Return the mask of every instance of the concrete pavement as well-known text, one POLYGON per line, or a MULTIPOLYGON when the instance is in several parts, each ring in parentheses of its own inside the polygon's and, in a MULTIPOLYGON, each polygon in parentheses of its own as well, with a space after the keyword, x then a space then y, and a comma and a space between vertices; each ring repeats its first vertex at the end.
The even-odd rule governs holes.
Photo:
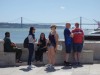
POLYGON ((45 66, 37 67, 30 69, 26 67, 28 66, 23 65, 25 66, 11 67, 0 68, 0 75, 100 75, 100 64, 86 64, 81 67, 74 67, 76 66, 72 67, 68 67, 60 66, 55 66, 55 70, 50 70, 46 69, 46 67, 45 66))

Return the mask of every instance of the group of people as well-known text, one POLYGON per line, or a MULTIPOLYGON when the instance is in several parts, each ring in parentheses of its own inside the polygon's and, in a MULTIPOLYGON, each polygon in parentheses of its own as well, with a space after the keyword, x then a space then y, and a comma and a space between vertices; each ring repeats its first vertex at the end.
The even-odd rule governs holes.
MULTIPOLYGON (((55 59, 57 49, 58 45, 58 42, 59 36, 56 30, 57 26, 56 28, 56 25, 51 25, 51 30, 49 34, 48 38, 47 40, 44 33, 42 33, 41 32, 40 37, 37 44, 37 50, 35 51, 34 47, 35 42, 37 41, 35 37, 35 30, 37 30, 33 27, 30 27, 29 34, 27 38, 28 38, 28 49, 29 53, 28 58, 28 63, 27 63, 29 68, 33 67, 32 66, 31 64, 33 55, 34 53, 35 52, 35 60, 37 62, 42 62, 43 60, 43 53, 45 52, 47 53, 48 61, 47 67, 50 68, 55 68, 52 66, 54 66, 56 62, 55 59)), ((79 28, 79 23, 75 23, 75 29, 71 31, 70 30, 71 25, 70 23, 66 23, 66 27, 64 31, 65 45, 66 48, 65 51, 66 49, 65 54, 65 60, 64 62, 66 66, 71 65, 71 63, 67 60, 69 59, 69 55, 72 51, 73 49, 75 62, 77 64, 80 64, 79 60, 81 51, 82 51, 83 44, 84 38, 84 34, 82 30, 82 29, 79 28)), ((4 42, 4 51, 7 52, 16 52, 16 62, 22 63, 22 61, 20 59, 22 54, 22 50, 19 48, 17 48, 16 44, 13 43, 10 38, 10 33, 8 32, 5 33, 4 42)))
POLYGON ((69 30, 71 26, 71 24, 70 23, 66 23, 66 27, 64 31, 65 45, 66 49, 65 58, 65 62, 64 60, 65 65, 73 65, 67 60, 69 59, 69 55, 72 51, 73 49, 74 57, 74 64, 76 65, 80 65, 80 60, 79 62, 80 56, 80 54, 82 50, 84 41, 84 33, 82 29, 80 28, 79 27, 79 23, 75 23, 75 29, 74 29, 71 31, 69 30))

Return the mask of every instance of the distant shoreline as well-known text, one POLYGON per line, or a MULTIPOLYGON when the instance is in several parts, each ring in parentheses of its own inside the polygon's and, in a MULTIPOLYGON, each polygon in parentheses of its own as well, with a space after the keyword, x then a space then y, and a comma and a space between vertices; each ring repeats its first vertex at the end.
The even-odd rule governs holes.
MULTIPOLYGON (((26 24, 14 23, 0 23, 0 28, 28 28, 32 26, 34 26, 36 28, 50 28, 51 25, 47 25, 43 24, 44 25, 36 24, 26 24)), ((57 28, 64 28, 64 26, 57 26, 57 28)))

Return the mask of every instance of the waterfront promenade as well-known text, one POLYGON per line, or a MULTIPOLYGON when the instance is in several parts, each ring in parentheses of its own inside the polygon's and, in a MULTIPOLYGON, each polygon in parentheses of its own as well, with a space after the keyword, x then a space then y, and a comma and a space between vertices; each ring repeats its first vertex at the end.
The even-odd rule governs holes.
POLYGON ((46 67, 45 66, 37 67, 30 69, 26 68, 28 67, 26 66, 12 67, 0 68, 0 75, 100 75, 100 64, 87 64, 83 65, 83 67, 71 67, 57 66, 56 65, 55 70, 46 70, 46 67))
MULTIPOLYGON (((95 41, 89 42, 85 42, 84 45, 82 56, 81 60, 79 60, 83 63, 89 63, 87 64, 82 64, 84 65, 79 67, 75 66, 69 67, 64 67, 63 62, 63 56, 64 52, 63 54, 65 48, 64 45, 64 41, 61 41, 58 43, 62 44, 63 48, 62 51, 59 51, 58 49, 57 54, 57 59, 56 57, 57 64, 61 64, 62 62, 62 66, 58 65, 59 66, 55 66, 55 70, 51 70, 47 69, 46 68, 45 66, 41 66, 30 69, 27 68, 27 58, 28 58, 27 56, 28 52, 27 52, 28 50, 24 48, 23 47, 22 42, 21 44, 17 44, 18 47, 22 48, 23 51, 21 59, 24 61, 26 61, 21 64, 17 63, 16 65, 15 60, 15 53, 7 53, 3 51, 3 42, 1 39, 0 46, 0 64, 1 66, 4 65, 2 66, 4 67, 0 67, 0 75, 57 75, 55 74, 60 75, 100 75, 100 41, 93 42, 95 41), (11 67, 8 66, 13 66, 11 67), (5 67, 6 66, 8 67, 5 67)), ((46 53, 44 53, 44 64, 47 64, 46 53)))

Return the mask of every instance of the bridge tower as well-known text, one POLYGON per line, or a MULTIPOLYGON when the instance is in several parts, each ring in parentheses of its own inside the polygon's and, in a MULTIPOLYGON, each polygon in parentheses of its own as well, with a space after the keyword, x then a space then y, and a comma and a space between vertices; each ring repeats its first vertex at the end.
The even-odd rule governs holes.
POLYGON ((82 17, 80 17, 80 28, 82 28, 82 17))
POLYGON ((23 17, 21 17, 21 29, 23 26, 23 17))

